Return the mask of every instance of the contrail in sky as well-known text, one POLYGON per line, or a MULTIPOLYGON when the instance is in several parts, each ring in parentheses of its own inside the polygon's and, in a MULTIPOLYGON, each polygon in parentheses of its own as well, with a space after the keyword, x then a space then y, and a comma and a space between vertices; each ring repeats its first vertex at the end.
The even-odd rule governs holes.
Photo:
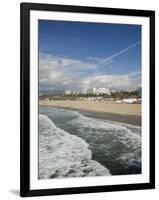
MULTIPOLYGON (((136 42, 126 48, 125 48, 114 54, 104 59, 104 62, 106 62, 110 60, 119 55, 120 55, 133 48, 141 43, 141 41, 137 41, 139 42, 136 42)), ((102 61, 102 63, 103 63, 103 62, 102 61)))

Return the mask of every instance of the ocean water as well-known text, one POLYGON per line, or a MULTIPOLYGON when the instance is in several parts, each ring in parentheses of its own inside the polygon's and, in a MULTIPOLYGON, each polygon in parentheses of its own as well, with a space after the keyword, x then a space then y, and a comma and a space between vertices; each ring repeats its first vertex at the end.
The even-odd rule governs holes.
POLYGON ((55 108, 40 107, 39 110, 39 178, 49 178, 72 177, 95 176, 121 175, 128 174, 141 174, 141 129, 142 128, 130 125, 87 117, 76 111, 72 111, 55 108))

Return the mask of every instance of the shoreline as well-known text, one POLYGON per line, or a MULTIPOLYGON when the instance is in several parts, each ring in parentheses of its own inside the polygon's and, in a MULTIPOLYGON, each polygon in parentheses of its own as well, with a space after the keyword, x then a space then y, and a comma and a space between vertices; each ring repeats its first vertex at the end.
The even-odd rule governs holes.
POLYGON ((114 113, 107 112, 93 111, 88 110, 84 109, 80 109, 68 107, 62 106, 53 105, 39 104, 39 106, 44 107, 51 107, 60 109, 76 111, 80 112, 82 114, 87 117, 95 118, 100 119, 107 120, 115 122, 123 123, 137 126, 141 127, 141 116, 134 115, 130 115, 114 113))
POLYGON ((107 120, 115 122, 123 123, 132 125, 141 127, 141 117, 137 116, 117 114, 112 113, 100 112, 95 112, 91 111, 93 112, 88 111, 84 112, 86 111, 78 111, 81 112, 84 116, 89 117, 100 119, 107 120))

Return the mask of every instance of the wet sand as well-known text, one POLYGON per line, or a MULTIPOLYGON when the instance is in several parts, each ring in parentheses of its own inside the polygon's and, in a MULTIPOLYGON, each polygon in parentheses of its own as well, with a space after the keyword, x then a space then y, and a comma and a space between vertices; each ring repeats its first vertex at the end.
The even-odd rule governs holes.
POLYGON ((80 111, 82 114, 88 117, 91 117, 101 119, 112 121, 120 122, 121 123, 125 123, 138 126, 141 126, 141 116, 129 115, 125 115, 110 113, 95 112, 91 112, 87 111, 88 112, 82 111, 80 111))
POLYGON ((115 121, 123 123, 127 123, 133 125, 141 126, 141 104, 115 104, 103 102, 98 102, 78 101, 39 101, 39 105, 42 106, 61 108, 62 109, 75 110, 79 111, 81 113, 86 116, 95 118, 108 120, 113 121, 115 121))

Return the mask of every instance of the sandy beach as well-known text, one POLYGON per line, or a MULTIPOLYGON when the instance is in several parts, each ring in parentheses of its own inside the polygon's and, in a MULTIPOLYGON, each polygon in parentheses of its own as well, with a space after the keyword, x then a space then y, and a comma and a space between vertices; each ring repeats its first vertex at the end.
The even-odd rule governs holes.
POLYGON ((125 123, 129 123, 129 124, 141 126, 141 104, 117 104, 109 102, 105 102, 87 101, 69 101, 71 100, 65 101, 42 101, 43 100, 39 101, 39 103, 40 106, 51 106, 64 109, 77 110, 81 112, 86 116, 98 118, 103 119, 125 123))

